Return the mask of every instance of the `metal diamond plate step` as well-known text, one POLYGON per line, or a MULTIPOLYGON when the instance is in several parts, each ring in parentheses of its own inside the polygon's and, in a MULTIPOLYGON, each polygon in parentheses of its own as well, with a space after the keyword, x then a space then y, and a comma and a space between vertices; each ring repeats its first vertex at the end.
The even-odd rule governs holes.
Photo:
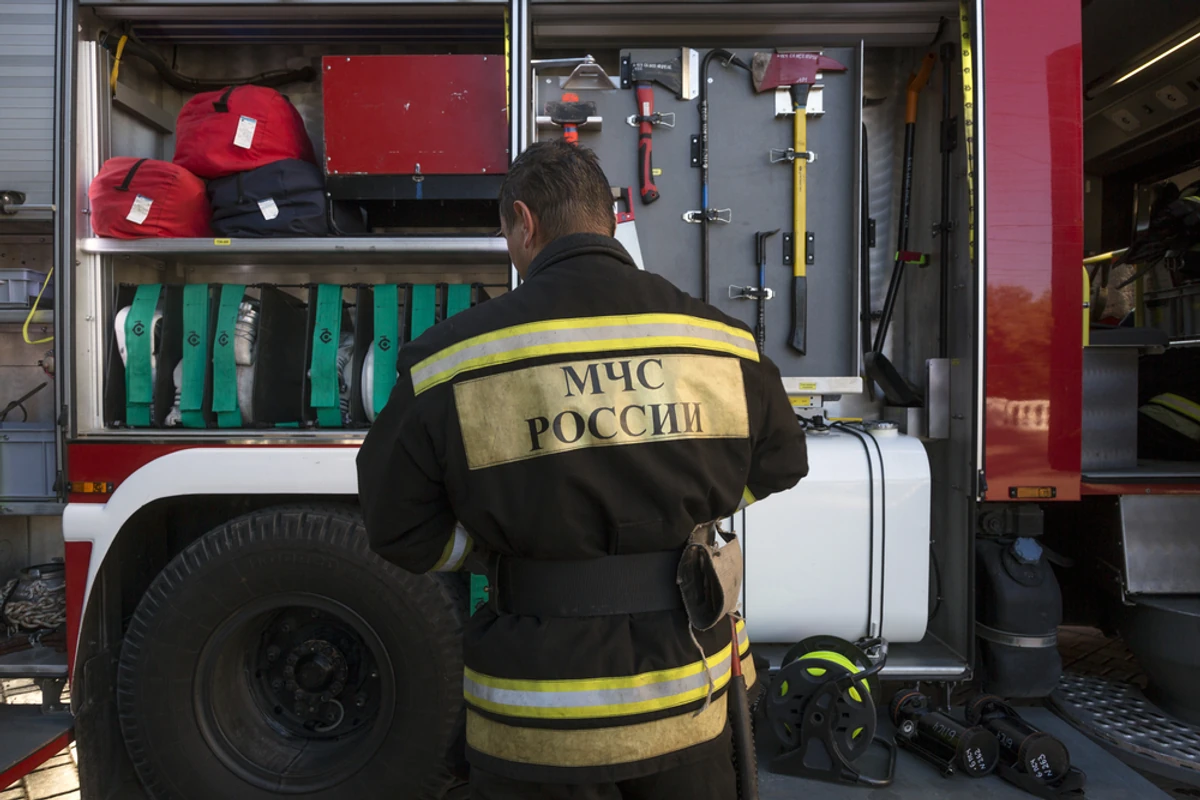
POLYGON ((1188 724, 1170 717, 1149 701, 1136 685, 1101 677, 1067 672, 1049 701, 1058 713, 1082 731, 1135 768, 1200 786, 1200 726, 1188 724))

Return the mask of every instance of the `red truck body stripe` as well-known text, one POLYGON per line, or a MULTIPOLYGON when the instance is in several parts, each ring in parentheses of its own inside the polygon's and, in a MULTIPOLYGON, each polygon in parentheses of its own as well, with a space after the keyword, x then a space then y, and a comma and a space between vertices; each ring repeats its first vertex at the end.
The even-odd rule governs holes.
POLYGON ((81 627, 84 601, 91 554, 93 547, 91 541, 65 542, 66 596, 67 620, 68 665, 69 675, 74 676, 75 659, 81 627))

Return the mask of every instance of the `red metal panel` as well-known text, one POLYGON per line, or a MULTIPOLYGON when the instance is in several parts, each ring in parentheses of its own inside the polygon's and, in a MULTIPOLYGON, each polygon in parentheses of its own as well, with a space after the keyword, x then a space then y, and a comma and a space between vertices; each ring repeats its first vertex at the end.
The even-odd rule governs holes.
POLYGON ((68 665, 69 675, 73 676, 75 660, 81 627, 84 600, 86 592, 91 553, 93 546, 91 542, 65 542, 66 597, 67 623, 68 665))
POLYGON ((1010 0, 984 3, 985 181, 986 312, 987 316, 985 472, 990 498, 1007 500, 1010 486, 1054 486, 1058 500, 1078 500, 1080 493, 1082 358, 1082 138, 1081 11, 1078 3, 1047 3, 1042 0, 1010 0))
POLYGON ((505 60, 499 56, 463 55, 385 56, 324 57, 322 70, 326 169, 329 174, 411 175, 418 173, 428 175, 503 174, 508 168, 508 128, 505 60))

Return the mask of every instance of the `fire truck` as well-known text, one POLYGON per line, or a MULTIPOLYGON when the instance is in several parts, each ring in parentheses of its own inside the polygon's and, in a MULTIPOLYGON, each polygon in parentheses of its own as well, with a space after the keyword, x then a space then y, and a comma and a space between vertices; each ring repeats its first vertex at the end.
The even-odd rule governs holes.
MULTIPOLYGON (((613 186, 618 237, 639 263, 743 321, 779 371, 809 442, 811 474, 794 489, 730 513, 746 554, 742 609, 755 653, 778 670, 796 659, 795 643, 826 635, 861 644, 867 659, 846 669, 940 696, 972 681, 1005 698, 1043 699, 1095 741, 1193 780, 1199 768, 1200 550, 1192 525, 1200 509, 1200 390, 1194 383, 1196 194, 1195 109, 1200 100, 1200 19, 1186 3, 1149 10, 1121 0, 874 0, 870 2, 631 2, 544 0, 208 2, 204 0, 16 0, 0 4, 0 347, 0 633, 22 646, 0 651, 0 679, 36 678, 43 706, 0 705, 0 789, 76 741, 83 798, 443 797, 464 786, 461 630, 488 595, 485 575, 409 575, 370 552, 357 506, 355 454, 394 379, 395 348, 445 320, 520 287, 498 231, 496 191, 510 162, 534 141, 567 136, 596 151, 613 186), (178 197, 140 191, 153 166, 180 171, 223 147, 241 157, 295 115, 311 145, 320 234, 279 225, 299 208, 285 180, 272 198, 253 195, 253 168, 197 176, 205 235, 182 235, 163 221, 178 197), (1091 625, 1125 637, 1149 679, 1148 693, 1063 674, 1056 633, 1061 624, 1091 625), (189 146, 197 103, 233 124, 227 141, 189 146), (237 110, 249 84, 272 89, 273 111, 237 110), (41 596, 65 597, 48 618, 19 616, 41 596), (761 68, 781 55, 800 72, 773 81, 761 68)), ((764 783, 764 797, 860 790, 796 780, 764 783)), ((1118 768, 1093 754, 1093 777, 1118 768)), ((900 763, 895 785, 925 766, 900 763)))

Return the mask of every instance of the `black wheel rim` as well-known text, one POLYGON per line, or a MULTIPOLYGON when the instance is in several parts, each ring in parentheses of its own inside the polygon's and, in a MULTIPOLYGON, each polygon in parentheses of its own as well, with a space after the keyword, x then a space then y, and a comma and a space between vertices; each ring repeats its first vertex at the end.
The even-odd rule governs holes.
POLYGON ((258 598, 238 609, 215 628, 198 656, 192 697, 200 732, 216 757, 233 773, 251 785, 276 793, 301 794, 329 788, 349 779, 374 757, 391 726, 397 696, 394 668, 380 637, 369 623, 347 606, 315 593, 284 593, 258 598))

